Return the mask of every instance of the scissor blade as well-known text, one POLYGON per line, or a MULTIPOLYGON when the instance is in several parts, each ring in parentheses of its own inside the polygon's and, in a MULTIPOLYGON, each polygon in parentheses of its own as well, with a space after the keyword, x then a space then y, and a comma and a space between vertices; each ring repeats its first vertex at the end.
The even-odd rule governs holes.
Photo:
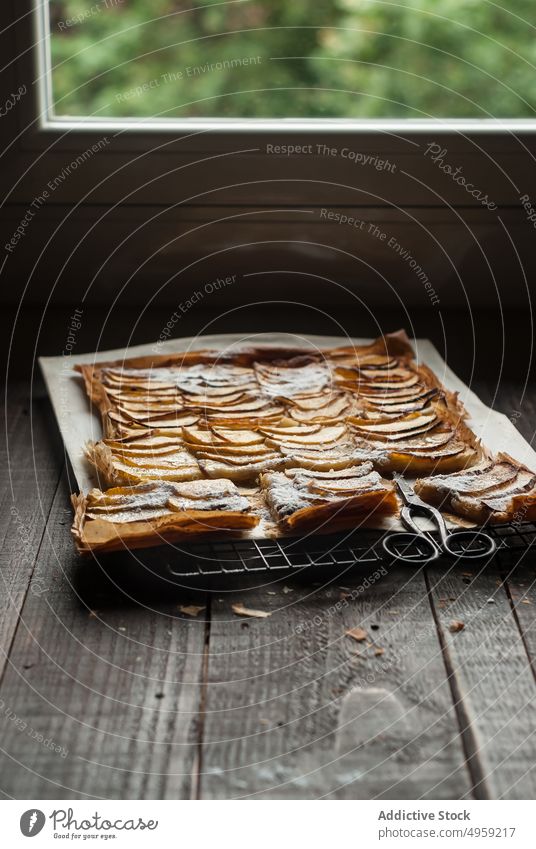
POLYGON ((393 479, 397 486, 406 503, 409 503, 417 498, 413 489, 412 485, 407 481, 399 474, 393 474, 393 479))

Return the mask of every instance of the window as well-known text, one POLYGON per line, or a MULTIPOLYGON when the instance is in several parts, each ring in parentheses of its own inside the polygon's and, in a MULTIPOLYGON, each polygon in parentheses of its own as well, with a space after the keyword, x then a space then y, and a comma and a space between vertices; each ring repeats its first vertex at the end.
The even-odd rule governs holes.
POLYGON ((536 105, 533 0, 510 0, 500 3, 483 0, 318 0, 147 0, 51 0, 41 4, 43 37, 48 40, 48 115, 57 118, 319 119, 534 118, 536 105))
MULTIPOLYGON (((70 298, 95 274, 103 300, 120 286, 140 302, 147 296, 147 279, 159 284, 185 268, 181 282, 198 274, 219 276, 223 256, 241 254, 228 273, 265 269, 301 269, 308 263, 327 279, 334 277, 385 305, 383 287, 375 285, 374 268, 404 296, 421 302, 422 288, 415 288, 409 256, 426 272, 445 304, 466 305, 466 288, 483 305, 491 304, 496 282, 510 303, 522 304, 535 262, 533 249, 536 165, 533 75, 534 0, 229 0, 5 0, 0 5, 1 102, 11 106, 1 123, 8 143, 0 180, 5 189, 8 240, 20 225, 25 210, 38 202, 40 211, 29 231, 48 263, 42 271, 48 281, 60 274, 63 297, 70 298), (400 254, 384 246, 381 233, 402 247, 400 254), (71 244, 66 273, 56 265, 71 244), (200 256, 213 258, 209 272, 200 256)), ((31 275, 30 254, 20 248, 8 258, 10 275, 25 282, 31 275)))

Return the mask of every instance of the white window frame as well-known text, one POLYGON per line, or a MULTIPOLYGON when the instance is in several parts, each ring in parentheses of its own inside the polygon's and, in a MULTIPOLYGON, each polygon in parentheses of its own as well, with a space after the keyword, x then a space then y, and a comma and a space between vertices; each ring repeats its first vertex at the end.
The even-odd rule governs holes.
POLYGON ((49 0, 33 0, 35 43, 37 50, 36 64, 37 68, 39 111, 39 129, 47 133, 67 131, 107 132, 130 131, 147 133, 209 131, 217 133, 270 132, 350 133, 364 134, 380 132, 412 134, 416 133, 445 132, 461 134, 536 134, 536 119, 334 119, 288 119, 179 118, 151 118, 147 119, 125 118, 104 119, 87 117, 63 118, 54 115, 53 104, 51 62, 49 38, 49 0))

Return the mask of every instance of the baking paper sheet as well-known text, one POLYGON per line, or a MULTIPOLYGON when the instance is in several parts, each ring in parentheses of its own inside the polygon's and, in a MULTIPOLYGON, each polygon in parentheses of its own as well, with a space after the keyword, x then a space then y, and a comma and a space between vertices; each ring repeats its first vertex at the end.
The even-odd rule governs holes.
MULTIPOLYGON (((179 352, 209 348, 230 350, 259 345, 292 346, 316 350, 350 344, 361 345, 368 344, 374 340, 331 336, 283 334, 248 334, 211 335, 173 339, 158 344, 152 343, 120 349, 78 355, 40 358, 40 364, 66 450, 80 491, 86 493, 98 483, 84 455, 84 445, 89 440, 99 440, 102 436, 99 414, 91 411, 81 376, 73 370, 76 363, 89 364, 139 356, 179 352)), ((483 404, 473 391, 455 375, 428 339, 412 340, 418 361, 430 367, 445 387, 452 391, 457 391, 470 416, 469 425, 478 438, 493 452, 505 451, 515 459, 536 470, 536 453, 506 416, 495 411, 483 404)), ((399 521, 390 519, 387 526, 403 528, 399 521)), ((260 526, 251 534, 256 537, 264 536, 260 526)), ((379 527, 385 528, 387 523, 383 519, 379 527)))

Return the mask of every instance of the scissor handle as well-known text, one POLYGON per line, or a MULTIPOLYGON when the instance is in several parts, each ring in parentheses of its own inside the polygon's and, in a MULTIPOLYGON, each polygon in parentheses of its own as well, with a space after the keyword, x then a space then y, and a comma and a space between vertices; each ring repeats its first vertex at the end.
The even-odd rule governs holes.
POLYGON ((431 538, 421 532, 394 532, 384 536, 382 540, 382 546, 384 550, 389 556, 397 561, 413 564, 427 563, 438 558, 440 553, 438 546, 433 542, 431 538))
POLYGON ((488 534, 482 531, 468 529, 451 532, 442 540, 442 545, 446 553, 455 558, 471 559, 475 560, 484 559, 492 555, 496 550, 497 546, 495 540, 488 534))
POLYGON ((436 508, 423 502, 417 496, 415 498, 407 502, 402 508, 400 512, 400 517, 404 525, 416 534, 420 534, 424 533, 415 521, 412 514, 420 515, 432 521, 435 525, 440 535, 442 546, 449 535, 445 521, 440 511, 436 508))

